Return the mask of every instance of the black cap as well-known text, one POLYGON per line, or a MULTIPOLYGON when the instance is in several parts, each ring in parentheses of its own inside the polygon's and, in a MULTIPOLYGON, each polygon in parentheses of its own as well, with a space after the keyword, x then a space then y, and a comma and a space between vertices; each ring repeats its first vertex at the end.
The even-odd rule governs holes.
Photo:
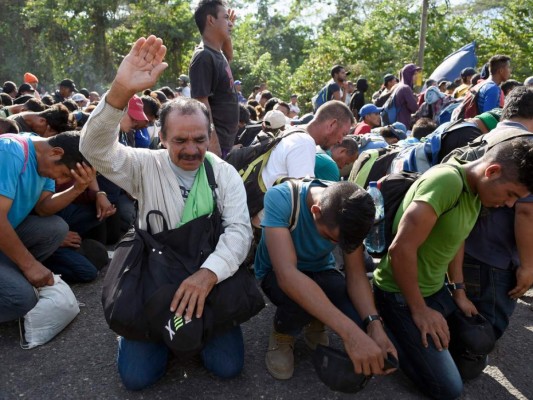
MULTIPOLYGON (((174 284, 169 284, 161 287, 152 295, 145 305, 144 311, 149 324, 149 334, 151 339, 161 340, 175 353, 180 354, 194 352, 201 350, 203 343, 203 320, 195 317, 188 322, 185 321, 184 317, 176 317, 174 313, 170 311, 170 305, 174 295, 180 285, 174 284)), ((208 310, 204 308, 204 313, 208 310)))
POLYGON ((353 363, 349 357, 345 352, 325 346, 317 345, 312 357, 313 364, 320 380, 328 386, 331 390, 347 393, 356 393, 365 387, 371 377, 355 373, 353 363))
POLYGON ((77 92, 76 86, 75 86, 74 82, 70 79, 63 79, 59 84, 60 87, 66 87, 74 91, 75 92, 77 92))
POLYGON ((483 355, 488 354, 493 350, 496 341, 494 331, 490 323, 480 313, 471 317, 466 316, 462 311, 456 310, 449 319, 450 332, 452 333, 452 342, 463 347, 467 351, 472 354, 483 355))
POLYGON ((394 79, 399 80, 392 74, 386 74, 385 76, 384 74, 383 80, 383 84, 386 84, 394 79))
POLYGON ((464 68, 461 72, 461 77, 464 78, 475 75, 476 73, 475 69, 470 67, 466 67, 468 68, 464 68))
POLYGON ((31 93, 35 92, 35 90, 31 85, 27 83, 20 84, 18 92, 19 94, 23 92, 31 92, 31 93))

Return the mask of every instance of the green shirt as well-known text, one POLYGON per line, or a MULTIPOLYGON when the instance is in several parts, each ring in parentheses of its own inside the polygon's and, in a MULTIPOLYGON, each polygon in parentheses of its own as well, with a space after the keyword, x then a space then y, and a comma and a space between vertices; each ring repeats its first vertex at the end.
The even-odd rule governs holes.
POLYGON ((328 152, 328 153, 317 153, 315 161, 315 168, 314 172, 316 178, 323 180, 334 181, 340 181, 340 173, 339 168, 328 152))
MULTIPOLYGON (((424 297, 430 296, 442 288, 449 264, 472 229, 476 221, 481 208, 481 204, 478 196, 473 194, 467 183, 464 169, 459 166, 460 174, 454 166, 441 165, 432 168, 422 175, 409 189, 395 216, 393 227, 393 233, 397 232, 399 223, 406 209, 412 201, 422 201, 430 205, 435 211, 438 217, 436 223, 425 242, 420 246, 417 253, 418 273, 418 282, 421 292, 424 297)), ((374 274, 374 282, 380 289, 390 292, 401 292, 393 277, 390 257, 388 253, 381 261, 374 274)), ((396 266, 397 271, 402 266, 396 266)))

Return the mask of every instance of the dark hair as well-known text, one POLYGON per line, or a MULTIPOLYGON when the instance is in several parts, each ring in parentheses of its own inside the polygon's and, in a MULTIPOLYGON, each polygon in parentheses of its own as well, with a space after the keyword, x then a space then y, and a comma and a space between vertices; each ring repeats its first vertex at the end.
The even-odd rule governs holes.
POLYGON ((149 95, 157 99, 162 105, 168 102, 169 100, 164 93, 158 90, 156 91, 152 91, 149 95))
POLYGON ((246 107, 249 112, 250 118, 251 120, 256 121, 257 119, 257 114, 256 110, 251 104, 247 104, 246 107))
POLYGON ((422 138, 430 134, 437 128, 437 124, 433 120, 429 118, 420 118, 414 125, 412 129, 412 136, 420 140, 422 138))
POLYGON ((3 92, 7 94, 17 91, 17 87, 15 83, 11 81, 5 81, 3 85, 3 92))
POLYGON ((169 87, 168 86, 164 86, 159 89, 158 90, 162 92, 166 95, 168 99, 173 99, 175 98, 175 94, 173 90, 169 87))
POLYGON ((78 106, 74 101, 70 99, 67 99, 62 102, 62 104, 70 111, 68 112, 73 112, 78 110, 79 107, 78 106))
POLYGON ((358 144, 356 140, 353 136, 346 136, 342 139, 341 143, 335 144, 332 146, 331 150, 341 147, 346 149, 348 154, 348 155, 353 156, 358 153, 358 144))
POLYGON ((529 119, 533 119, 533 87, 525 86, 517 86, 506 96, 500 120, 509 120, 513 118, 518 117, 529 119))
POLYGON ((86 98, 89 98, 90 93, 89 92, 87 88, 83 88, 79 90, 79 93, 83 94, 86 98))
POLYGON ((66 131, 53 136, 47 139, 48 144, 53 147, 58 147, 63 149, 64 153, 62 157, 56 164, 64 164, 70 169, 76 169, 76 164, 84 162, 89 164, 87 160, 83 156, 79 150, 80 133, 77 131, 66 131))
POLYGON ((26 110, 34 112, 39 112, 44 111, 46 107, 45 106, 42 102, 35 98, 31 98, 24 103, 24 106, 26 110))
POLYGON ((491 75, 493 75, 497 73, 500 69, 504 67, 509 63, 511 59, 509 56, 503 55, 496 55, 492 57, 491 57, 489 61, 489 70, 491 75))
POLYGON ((90 115, 91 114, 83 111, 76 111, 73 115, 76 121, 76 128, 77 130, 81 130, 87 121, 90 115))
POLYGON ((247 104, 253 107, 255 107, 259 105, 259 102, 255 100, 249 100, 248 99, 247 104))
POLYGON ((481 75, 477 73, 473 75, 471 81, 471 85, 476 85, 481 78, 481 75))
POLYGON ((394 127, 393 127, 390 125, 387 126, 379 128, 379 134, 385 139, 394 138, 398 140, 400 140, 400 139, 396 133, 394 127))
MULTIPOLYGON (((496 162, 502 165, 502 174, 501 179, 508 182, 510 181, 525 185, 529 192, 533 192, 533 174, 530 173, 533 169, 533 141, 526 138, 517 138, 507 140, 496 145, 487 151, 482 159, 489 162, 496 162)), ((508 131, 515 131, 519 132, 520 130, 516 128, 509 128, 508 131)))
POLYGON ((338 73, 343 69, 346 69, 343 66, 339 65, 335 65, 331 70, 331 77, 334 78, 334 75, 338 73))
POLYGON ((425 83, 426 88, 431 86, 438 81, 435 80, 430 78, 426 80, 425 83))
POLYGON ((194 15, 195 22, 199 30, 200 34, 203 34, 206 24, 207 16, 209 15, 217 18, 218 7, 226 7, 225 3, 220 0, 201 0, 196 9, 194 15))
POLYGON ((287 112, 290 112, 290 108, 289 104, 284 101, 281 101, 281 99, 278 103, 278 108, 281 107, 285 107, 287 110, 287 112))
POLYGON ((41 97, 41 100, 45 105, 50 106, 54 105, 54 101, 52 96, 50 95, 45 95, 41 97))
POLYGON ((261 92, 260 100, 262 98, 269 100, 273 98, 273 96, 271 92, 267 90, 265 90, 261 92))
POLYGON ((151 89, 146 89, 143 91, 143 95, 148 96, 150 96, 152 92, 151 89))
POLYGON ((375 207, 372 199, 368 193, 356 184, 351 182, 343 181, 334 184, 324 189, 319 202, 321 209, 321 217, 319 222, 325 224, 330 230, 339 227, 339 245, 342 250, 347 253, 351 253, 359 247, 368 233, 374 222, 375 214, 375 207))
POLYGON ((519 86, 523 86, 523 84, 522 83, 518 81, 513 79, 510 79, 500 84, 500 87, 505 97, 506 96, 516 87, 519 86))
POLYGON ((208 136, 210 136, 212 129, 209 112, 205 105, 197 100, 191 98, 179 97, 166 103, 162 108, 160 112, 161 134, 163 139, 166 139, 166 126, 168 115, 172 112, 176 112, 181 115, 193 115, 199 113, 205 117, 208 136))
POLYGON ((244 122, 245 124, 249 124, 250 122, 250 113, 247 107, 242 104, 239 104, 239 122, 244 122))
POLYGON ((344 123, 348 121, 353 124, 355 120, 353 114, 345 103, 340 101, 332 100, 325 103, 319 107, 315 115, 314 119, 318 122, 323 122, 327 120, 334 119, 338 120, 339 122, 344 123))
POLYGON ((273 110, 275 105, 279 103, 281 101, 277 98, 272 96, 270 92, 267 93, 271 96, 265 104, 264 106, 264 110, 265 114, 269 111, 271 111, 273 110))
POLYGON ((59 133, 67 131, 71 131, 75 129, 75 125, 70 118, 69 111, 65 105, 61 104, 56 104, 48 109, 38 113, 37 114, 41 117, 45 118, 52 129, 59 133))
POLYGON ((25 103, 32 98, 34 98, 34 96, 30 95, 26 94, 28 95, 23 95, 18 97, 13 100, 13 104, 20 105, 25 103))
POLYGON ((0 135, 2 134, 11 133, 18 134, 19 132, 18 126, 15 121, 8 119, 0 118, 0 135))
POLYGON ((155 98, 150 96, 142 95, 141 99, 143 103, 143 109, 144 113, 148 116, 149 115, 155 117, 156 119, 160 117, 159 116, 160 110, 162 106, 158 99, 155 98))
POLYGON ((0 104, 7 106, 13 105, 13 99, 11 96, 6 93, 0 93, 0 104))

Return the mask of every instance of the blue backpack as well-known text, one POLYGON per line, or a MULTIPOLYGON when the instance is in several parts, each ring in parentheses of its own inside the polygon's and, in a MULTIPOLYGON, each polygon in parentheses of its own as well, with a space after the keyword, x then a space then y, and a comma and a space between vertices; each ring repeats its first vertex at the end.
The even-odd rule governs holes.
POLYGON ((397 116, 400 110, 400 109, 396 104, 396 91, 395 89, 383 106, 383 108, 381 112, 381 116, 382 126, 390 125, 397 121, 397 116))

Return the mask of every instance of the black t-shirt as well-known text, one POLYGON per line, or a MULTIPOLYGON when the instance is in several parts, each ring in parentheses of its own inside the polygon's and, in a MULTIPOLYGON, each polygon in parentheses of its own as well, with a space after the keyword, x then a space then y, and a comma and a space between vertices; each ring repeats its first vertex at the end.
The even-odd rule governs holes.
POLYGON ((195 98, 204 97, 208 97, 213 121, 220 144, 222 149, 231 149, 234 143, 238 128, 239 113, 237 93, 234 88, 234 81, 229 64, 222 52, 212 49, 202 43, 196 48, 190 64, 189 73, 191 84, 191 97, 195 98))

